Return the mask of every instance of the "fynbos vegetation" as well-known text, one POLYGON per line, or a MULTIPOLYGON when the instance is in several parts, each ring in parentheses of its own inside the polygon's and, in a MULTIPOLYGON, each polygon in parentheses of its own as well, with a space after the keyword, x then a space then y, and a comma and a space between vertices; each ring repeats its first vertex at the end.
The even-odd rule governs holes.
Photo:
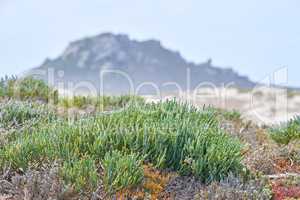
MULTIPOLYGON (((2 99, 0 105, 0 132, 1 136, 0 157, 1 178, 3 179, 3 188, 0 184, 0 195, 9 193, 13 190, 16 199, 22 198, 22 187, 27 187, 27 191, 49 191, 47 195, 39 199, 46 199, 52 195, 49 188, 43 181, 36 179, 34 184, 29 183, 33 177, 44 177, 56 170, 53 177, 45 178, 55 185, 61 188, 55 188, 59 197, 74 195, 79 199, 105 199, 122 197, 146 199, 147 195, 153 198, 172 199, 181 198, 183 193, 189 199, 201 198, 218 199, 226 198, 243 199, 270 199, 272 195, 272 183, 267 180, 265 171, 280 171, 278 167, 267 170, 262 169, 268 159, 256 159, 256 150, 273 159, 274 163, 284 163, 292 157, 285 157, 273 150, 266 133, 260 143, 264 143, 261 147, 251 140, 254 149, 249 149, 248 139, 252 136, 246 137, 241 141, 235 136, 225 131, 222 127, 222 119, 229 123, 237 123, 232 127, 241 130, 239 126, 243 126, 241 115, 236 111, 223 111, 209 107, 199 109, 186 103, 179 103, 174 100, 149 104, 145 103, 141 97, 122 96, 118 97, 84 97, 58 98, 57 105, 46 99, 46 93, 55 91, 39 81, 29 78, 22 85, 22 99, 8 93, 10 84, 20 82, 14 79, 1 82, 2 99), (59 108, 68 108, 84 109, 90 106, 106 108, 70 120, 68 115, 62 115, 58 113, 59 108), (24 185, 14 182, 16 176, 23 179, 24 185), (172 181, 182 181, 182 187, 172 185, 172 181), (101 112, 109 109, 112 112, 101 112), (256 161, 261 164, 255 166, 256 161), (46 188, 39 188, 39 181, 41 186, 46 188)), ((256 128, 257 132, 270 131, 273 139, 280 144, 288 144, 295 140, 299 139, 299 119, 297 118, 278 128, 263 130, 256 128)), ((248 123, 243 130, 250 129, 252 125, 248 123)), ((278 185, 276 184, 275 190, 278 192, 278 185)), ((293 162, 294 166, 298 166, 297 162, 293 162)), ((281 167, 281 171, 288 169, 281 167)))
POLYGON ((299 140, 300 138, 300 117, 296 117, 288 122, 280 125, 276 127, 270 128, 270 132, 272 139, 278 143, 279 144, 287 145, 288 144, 292 141, 295 140, 299 140))
POLYGON ((39 100, 43 101, 48 102, 52 100, 53 102, 57 102, 58 98, 58 91, 53 89, 45 84, 45 82, 41 80, 35 79, 31 77, 23 78, 24 79, 19 79, 13 76, 14 77, 7 77, 3 79, 1 79, 0 84, 0 97, 4 98, 5 97, 13 99, 26 100, 39 100))

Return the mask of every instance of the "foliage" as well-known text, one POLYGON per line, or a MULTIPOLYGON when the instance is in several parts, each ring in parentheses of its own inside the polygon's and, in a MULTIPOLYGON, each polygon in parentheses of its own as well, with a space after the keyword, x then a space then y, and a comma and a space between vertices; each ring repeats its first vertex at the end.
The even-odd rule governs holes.
POLYGON ((6 93, 5 88, 5 83, 4 79, 1 79, 0 82, 0 98, 5 96, 5 91, 6 93))
POLYGON ((226 134, 221 132, 209 132, 212 130, 207 130, 207 133, 193 141, 188 148, 188 152, 190 156, 191 161, 190 162, 193 174, 197 177, 203 182, 210 182, 215 180, 219 181, 222 180, 228 176, 229 172, 238 173, 241 171, 242 167, 240 164, 241 160, 241 156, 240 153, 241 147, 236 140, 232 139, 228 139, 226 134))
POLYGON ((278 200, 293 199, 299 199, 300 197, 300 184, 299 180, 296 180, 295 184, 293 180, 288 180, 290 182, 287 182, 287 180, 278 180, 273 182, 272 187, 274 195, 274 200, 278 200))
POLYGON ((199 197, 199 199, 214 199, 219 200, 228 199, 245 200, 243 199, 256 200, 258 199, 263 200, 268 200, 272 199, 272 191, 270 187, 267 182, 268 181, 262 180, 251 180, 247 182, 243 182, 240 178, 237 178, 233 176, 229 176, 228 178, 218 183, 219 182, 214 182, 208 186, 203 190, 201 190, 199 197))
POLYGON ((55 118, 55 114, 50 110, 52 109, 48 109, 47 105, 28 102, 9 101, 2 104, 0 104, 0 128, 4 128, 7 129, 12 127, 13 126, 19 126, 29 122, 32 124, 37 123, 35 122, 42 121, 47 122, 48 120, 52 120, 55 118))
POLYGON ((225 119, 227 120, 236 121, 240 119, 241 119, 241 114, 240 112, 236 110, 231 110, 233 111, 223 111, 222 113, 225 119))
MULTIPOLYGON (((20 130, 15 139, 0 149, 0 163, 2 167, 8 166, 16 170, 20 168, 24 170, 32 166, 40 166, 44 163, 50 163, 56 160, 67 162, 67 168, 72 167, 77 171, 77 166, 86 165, 82 160, 88 157, 90 166, 93 159, 97 165, 104 159, 108 162, 107 153, 117 150, 123 153, 126 158, 120 160, 127 164, 132 164, 135 159, 125 156, 134 153, 145 163, 152 163, 155 167, 174 170, 184 174, 193 174, 203 182, 209 182, 227 177, 229 173, 238 174, 241 170, 241 145, 237 140, 232 138, 220 129, 216 110, 207 107, 201 111, 190 105, 177 103, 173 100, 164 103, 154 104, 145 104, 138 107, 132 105, 119 112, 113 112, 109 114, 103 113, 76 120, 72 123, 62 118, 58 118, 50 123, 42 122, 29 129, 20 130)), ((77 177, 67 180, 78 186, 77 177)), ((111 155, 117 157, 117 153, 111 155)))
POLYGON ((162 193, 169 182, 172 176, 174 176, 174 174, 166 172, 163 172, 156 169, 149 165, 144 165, 144 182, 143 187, 145 191, 146 192, 151 195, 151 199, 159 199, 159 197, 162 193))
POLYGON ((52 101, 57 104, 58 96, 58 91, 55 90, 47 85, 44 81, 30 77, 19 79, 15 77, 10 77, 12 78, 5 77, 7 78, 2 78, 0 82, 0 97, 5 97, 22 100, 41 100, 47 102, 52 101))
POLYGON ((276 163, 276 159, 278 159, 279 153, 280 155, 279 150, 276 146, 271 146, 266 144, 263 146, 259 146, 255 148, 249 150, 245 156, 245 158, 243 162, 250 170, 256 173, 261 173, 266 175, 270 175, 276 173, 275 167, 276 163))
POLYGON ((98 184, 98 175, 96 166, 94 160, 88 157, 85 157, 78 160, 65 161, 62 168, 60 173, 64 180, 67 185, 71 185, 75 190, 76 191, 80 192, 81 191, 94 191, 96 188, 98 184))
POLYGON ((14 92, 12 91, 11 90, 13 83, 18 79, 14 76, 10 76, 12 77, 5 76, 0 79, 0 97, 3 98, 7 96, 8 96, 14 92))
POLYGON ((108 192, 113 192, 120 191, 125 189, 129 189, 142 183, 144 175, 142 166, 142 162, 136 154, 125 155, 117 151, 114 151, 106 154, 103 160, 104 174, 104 184, 108 192))
POLYGON ((94 107, 99 111, 111 110, 119 108, 123 108, 129 105, 135 104, 138 105, 144 103, 143 97, 125 95, 123 96, 98 96, 100 97, 84 96, 64 97, 59 99, 59 105, 65 108, 71 108, 75 107, 76 108, 83 109, 89 106, 93 106, 94 107))
POLYGON ((299 152, 300 146, 300 141, 293 141, 295 142, 291 142, 287 145, 280 148, 279 149, 279 155, 281 160, 286 160, 288 164, 291 167, 296 167, 297 165, 299 166, 298 168, 300 169, 300 150, 299 152))
MULTIPOLYGON (((63 182, 59 176, 58 169, 56 166, 44 166, 43 168, 36 170, 30 169, 25 172, 21 174, 16 174, 18 173, 11 174, 10 179, 11 181, 9 182, 5 180, 1 180, 0 188, 0 192, 1 196, 5 194, 9 194, 9 199, 13 200, 30 199, 39 200, 58 199, 71 200, 73 196, 77 194, 70 190, 66 190, 63 184, 63 182)), ((5 197, 2 199, 6 199, 5 197)))
POLYGON ((270 134, 272 139, 279 144, 286 145, 288 145, 291 141, 300 139, 300 117, 297 117, 291 120, 286 123, 282 124, 281 125, 276 127, 270 128, 270 134))

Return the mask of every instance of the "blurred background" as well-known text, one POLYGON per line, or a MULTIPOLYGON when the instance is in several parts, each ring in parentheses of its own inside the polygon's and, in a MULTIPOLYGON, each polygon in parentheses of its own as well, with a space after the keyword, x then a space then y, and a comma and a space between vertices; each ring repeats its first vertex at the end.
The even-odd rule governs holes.
POLYGON ((300 26, 298 26, 300 15, 298 11, 300 2, 296 0, 264 0, 240 1, 236 0, 218 1, 188 0, 184 1, 174 0, 146 0, 142 1, 138 0, 123 1, 111 0, 91 0, 87 1, 73 0, 53 0, 49 1, 29 0, 24 1, 12 0, 0 0, 0 76, 18 74, 33 67, 39 66, 47 57, 54 58, 58 56, 71 41, 105 32, 124 33, 137 40, 142 40, 154 38, 161 41, 164 46, 180 52, 185 59, 198 63, 203 62, 211 58, 214 65, 222 67, 231 67, 241 74, 249 76, 251 80, 258 81, 263 79, 277 69, 283 67, 288 67, 288 86, 300 86, 300 82, 298 78, 300 62, 298 58, 298 52, 300 52, 300 26))

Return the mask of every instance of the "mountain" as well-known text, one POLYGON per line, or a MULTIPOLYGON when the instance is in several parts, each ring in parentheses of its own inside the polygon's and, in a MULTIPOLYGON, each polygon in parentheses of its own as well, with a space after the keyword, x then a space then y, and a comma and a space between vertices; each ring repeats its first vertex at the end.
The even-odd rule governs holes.
POLYGON ((63 83, 65 87, 74 87, 84 90, 88 88, 99 91, 102 88, 105 93, 113 94, 128 93, 131 85, 134 90, 145 93, 154 92, 156 88, 165 91, 170 91, 177 90, 179 86, 183 91, 188 89, 192 90, 200 84, 207 85, 207 82, 219 86, 233 82, 235 87, 246 88, 254 87, 255 83, 250 81, 247 77, 238 74, 230 68, 224 69, 213 66, 210 60, 204 63, 197 64, 189 62, 182 57, 178 52, 167 49, 157 40, 138 41, 130 39, 127 35, 119 34, 105 33, 96 36, 83 39, 70 43, 64 52, 57 59, 48 59, 40 66, 30 71, 29 74, 33 74, 40 71, 50 72, 41 77, 48 81, 50 76, 55 75, 51 83, 61 88, 63 83), (103 77, 100 76, 100 71, 105 72, 103 77))

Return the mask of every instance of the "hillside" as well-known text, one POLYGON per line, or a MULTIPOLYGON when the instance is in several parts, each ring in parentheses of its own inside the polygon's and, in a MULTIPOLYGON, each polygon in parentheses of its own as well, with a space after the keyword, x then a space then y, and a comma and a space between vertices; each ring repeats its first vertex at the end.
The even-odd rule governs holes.
MULTIPOLYGON (((66 83, 70 81, 74 82, 85 81, 92 84, 99 91, 101 83, 100 70, 113 70, 120 75, 108 73, 103 80, 104 91, 109 94, 113 94, 128 93, 130 86, 129 82, 132 81, 132 86, 136 89, 143 83, 150 82, 162 90, 167 91, 177 90, 174 84, 170 86, 164 85, 170 82, 178 84, 182 90, 193 89, 198 85, 204 82, 209 82, 218 86, 231 83, 240 88, 251 88, 256 84, 251 82, 248 78, 240 75, 229 68, 226 69, 213 66, 210 60, 204 63, 197 64, 189 62, 181 56, 178 52, 167 49, 160 42, 156 40, 138 41, 130 39, 127 35, 118 35, 110 33, 106 33, 91 37, 72 42, 60 56, 54 59, 48 59, 40 66, 34 69, 42 70, 53 69, 55 77, 54 83, 56 86, 58 82, 66 83), (59 71, 64 71, 63 76, 59 76, 59 71), (187 86, 189 83, 187 76, 190 76, 190 87, 187 86)), ((153 87, 148 84, 142 87, 142 92, 147 93, 153 91, 153 87)), ((42 79, 47 80, 46 75, 42 79)))

